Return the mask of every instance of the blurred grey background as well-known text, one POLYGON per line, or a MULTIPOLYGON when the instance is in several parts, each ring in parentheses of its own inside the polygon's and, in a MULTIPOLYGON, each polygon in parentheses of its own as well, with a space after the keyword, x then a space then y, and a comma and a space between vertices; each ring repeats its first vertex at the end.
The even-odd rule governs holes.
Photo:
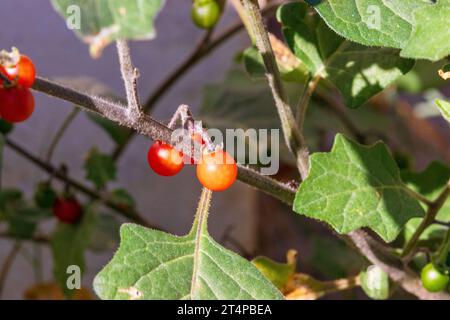
MULTIPOLYGON (((36 64, 39 77, 51 77, 90 76, 104 83, 123 97, 124 92, 114 45, 108 47, 97 61, 90 58, 87 46, 78 39, 72 31, 66 29, 65 22, 53 9, 49 0, 2 0, 0 14, 0 48, 9 49, 14 45, 32 58, 36 64)), ((137 201, 138 209, 148 220, 162 226, 179 235, 186 233, 190 228, 200 190, 193 167, 189 166, 179 175, 169 180, 155 175, 148 167, 146 161, 146 152, 152 141, 143 137, 136 137, 129 146, 119 163, 119 175, 116 185, 128 189, 137 201)), ((202 35, 202 31, 196 28, 190 20, 190 0, 179 1, 168 0, 165 7, 155 22, 158 33, 156 40, 131 43, 132 57, 141 74, 140 82, 140 95, 144 100, 164 77, 190 52, 202 35)), ((168 119, 180 103, 189 104, 195 112, 201 102, 204 84, 221 80, 232 63, 234 54, 249 45, 245 33, 241 33, 204 60, 192 70, 157 105, 154 114, 158 119, 168 119)), ((254 190, 238 182, 230 191, 214 194, 210 224, 211 233, 219 240, 228 226, 233 226, 232 235, 251 251, 255 241, 253 237, 256 225, 251 208, 255 199, 254 190)), ((72 105, 35 92, 36 109, 31 119, 16 126, 11 138, 39 156, 45 155, 50 137, 72 109, 72 105)), ((108 152, 112 150, 113 144, 103 131, 91 123, 84 114, 80 113, 67 131, 55 153, 53 163, 58 164, 62 162, 68 164, 71 175, 80 180, 84 180, 83 162, 87 152, 95 144, 101 151, 108 152)), ((46 174, 10 149, 6 149, 3 172, 3 186, 16 187, 31 192, 38 181, 46 178, 46 174)), ((32 267, 21 253, 14 262, 3 292, 3 299, 21 299, 25 289, 34 282, 32 267)), ((94 276, 112 256, 113 252, 99 254, 87 253, 87 270, 82 283, 90 288, 94 276)), ((47 247, 44 251, 45 271, 44 280, 48 281, 52 279, 51 255, 47 247)), ((13 243, 3 238, 0 242, 0 262, 4 260, 13 243)), ((227 10, 219 27, 230 25, 238 19, 232 10, 227 10)), ((26 245, 25 249, 29 251, 30 247, 26 245)))

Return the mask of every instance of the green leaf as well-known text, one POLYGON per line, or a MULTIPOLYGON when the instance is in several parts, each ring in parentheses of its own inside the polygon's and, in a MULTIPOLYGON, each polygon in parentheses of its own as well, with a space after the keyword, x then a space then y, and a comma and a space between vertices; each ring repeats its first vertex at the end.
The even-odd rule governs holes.
POLYGON ((368 47, 343 39, 330 30, 323 21, 311 18, 306 12, 302 3, 290 3, 280 7, 277 14, 278 19, 283 25, 283 33, 289 46, 296 56, 306 65, 313 77, 319 76, 330 81, 340 90, 348 107, 353 108, 358 107, 412 69, 415 61, 407 59, 400 58, 396 49, 368 47))
POLYGON ((289 250, 287 254, 287 263, 279 263, 269 258, 263 256, 259 256, 253 259, 252 262, 259 271, 268 279, 279 289, 281 290, 285 287, 289 280, 294 274, 296 270, 296 258, 297 252, 294 250, 289 250))
POLYGON ((110 194, 110 200, 114 201, 116 203, 120 206, 124 208, 131 208, 135 206, 135 201, 131 195, 124 189, 114 189, 110 194))
POLYGON ((82 218, 77 224, 69 224, 59 223, 51 239, 51 250, 52 250, 54 266, 53 271, 55 279, 66 296, 71 296, 75 291, 68 289, 66 281, 69 275, 67 273, 67 268, 72 265, 78 266, 83 274, 85 266, 84 253, 89 244, 95 222, 94 209, 93 204, 86 209, 82 218))
POLYGON ((12 211, 9 220, 9 229, 8 227, 9 234, 13 235, 18 238, 24 239, 28 239, 32 237, 36 229, 38 223, 43 220, 49 218, 53 216, 51 210, 41 209, 43 208, 25 207, 25 206, 19 208, 13 212, 12 211))
POLYGON ((398 235, 408 220, 414 217, 421 217, 425 214, 417 200, 413 197, 401 180, 399 170, 386 146, 380 142, 368 147, 360 145, 338 134, 335 139, 333 150, 329 153, 316 153, 311 156, 311 166, 309 175, 300 186, 294 202, 294 211, 300 214, 326 222, 342 235, 363 227, 369 227, 387 242, 393 241, 398 235))
POLYGON ((0 189, 0 220, 5 220, 9 219, 10 215, 23 205, 23 195, 21 191, 16 189, 5 189, 0 189))
POLYGON ((389 295, 389 278, 387 274, 377 266, 370 266, 364 271, 360 273, 360 278, 361 286, 364 291, 370 298, 378 300, 383 300, 388 299, 389 295))
POLYGON ((101 153, 94 147, 89 153, 84 166, 86 170, 86 178, 94 183, 96 187, 100 189, 104 187, 107 183, 116 179, 116 168, 115 163, 113 159, 110 155, 101 153))
MULTIPOLYGON (((284 47, 285 52, 283 56, 277 59, 277 63, 283 80, 289 82, 294 82, 305 83, 308 75, 308 71, 298 58, 296 58, 288 48, 284 47)), ((242 54, 245 69, 252 78, 264 78, 266 71, 262 57, 258 50, 254 47, 249 47, 242 54)))
POLYGON ((427 60, 418 60, 413 69, 405 75, 399 79, 396 83, 396 87, 401 91, 405 91, 411 93, 420 94, 429 89, 438 89, 444 87, 446 83, 439 75, 439 71, 442 66, 442 61, 436 62, 431 62, 427 60))
MULTIPOLYGON (((402 180, 406 183, 408 187, 421 194, 429 200, 434 201, 444 189, 450 177, 450 167, 447 166, 439 162, 436 161, 431 163, 426 169, 421 172, 415 172, 407 170, 401 172, 402 180)), ((446 229, 445 227, 433 224, 422 233, 420 240, 439 240, 445 235, 446 229)), ((437 220, 444 222, 450 222, 450 199, 447 199, 437 216, 437 220)), ((420 218, 416 218, 410 220, 407 224, 405 230, 405 240, 408 240, 416 230, 422 219, 420 218)), ((427 206, 421 205, 425 208, 427 206)))
MULTIPOLYGON (((113 90, 96 79, 89 77, 60 77, 53 79, 57 82, 89 94, 105 98, 109 100, 116 101, 126 106, 126 100, 122 99, 115 94, 113 90)), ((90 120, 104 130, 107 135, 118 145, 122 144, 126 141, 130 134, 131 130, 118 124, 95 113, 87 112, 86 115, 90 120)))
POLYGON ((109 136, 117 145, 121 145, 126 142, 131 132, 128 128, 120 126, 116 123, 97 114, 93 113, 86 113, 87 117, 96 124, 104 130, 109 136))
POLYGON ((439 99, 435 99, 437 100, 435 102, 439 109, 443 117, 450 123, 450 102, 439 99))
POLYGON ((365 264, 364 259, 353 250, 351 250, 347 244, 335 238, 331 238, 323 236, 312 235, 310 238, 311 242, 311 253, 307 256, 305 262, 309 264, 310 268, 319 272, 324 276, 330 279, 334 279, 346 277, 355 274, 360 271, 365 264), (333 251, 333 255, 329 254, 333 251))
POLYGON ((94 220, 94 225, 93 229, 92 234, 89 240, 89 249, 95 251, 100 252, 108 250, 115 250, 120 242, 119 235, 120 224, 118 220, 113 216, 109 214, 96 214, 94 220))
POLYGON ((154 21, 158 13, 162 8, 164 4, 165 0, 51 0, 56 11, 64 18, 68 25, 82 40, 90 45, 91 56, 96 57, 100 55, 103 48, 113 41, 119 39, 151 40, 157 35, 154 26, 154 21))
POLYGON ((325 21, 335 32, 348 39, 364 45, 387 47, 402 49, 401 56, 409 58, 420 59, 439 60, 450 54, 450 36, 448 32, 448 21, 450 21, 450 0, 438 0, 436 4, 430 1, 420 0, 360 0, 356 1, 326 0, 315 6, 315 8, 325 21))
POLYGON ((204 190, 193 226, 188 235, 179 237, 133 224, 124 224, 121 228, 121 245, 112 260, 96 277, 94 281, 94 288, 98 296, 102 299, 240 299, 281 299, 282 295, 251 263, 219 245, 210 236, 207 231, 207 213, 211 193, 204 190))

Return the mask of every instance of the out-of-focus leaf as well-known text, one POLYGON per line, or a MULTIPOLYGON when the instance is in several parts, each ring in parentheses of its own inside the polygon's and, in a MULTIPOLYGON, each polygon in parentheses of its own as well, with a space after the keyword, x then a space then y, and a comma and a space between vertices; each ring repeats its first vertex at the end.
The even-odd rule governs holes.
POLYGON ((67 280, 69 276, 67 272, 67 268, 73 265, 79 267, 83 274, 85 268, 84 253, 89 244, 95 224, 95 218, 94 213, 95 209, 95 205, 90 205, 85 211, 81 220, 75 224, 67 224, 61 223, 57 226, 56 230, 51 239, 51 248, 53 256, 54 267, 53 271, 55 279, 66 297, 69 297, 73 295, 75 290, 70 290, 67 285, 67 280))
POLYGON ((305 258, 308 263, 313 269, 318 271, 324 276, 331 279, 339 278, 343 278, 360 271, 365 264, 364 259, 354 251, 350 249, 348 245, 339 240, 325 237, 313 236, 311 244, 311 254, 305 258))
MULTIPOLYGON (((97 80, 89 77, 59 77, 54 79, 57 82, 78 90, 97 96, 105 98, 109 100, 116 101, 126 106, 126 101, 118 97, 113 91, 113 90, 97 80)), ((118 146, 125 142, 131 131, 131 130, 125 127, 123 127, 112 121, 93 113, 89 112, 86 113, 87 117, 105 131, 105 132, 118 146)))
POLYGON ((154 24, 155 17, 162 8, 164 4, 165 0, 52 0, 53 6, 65 20, 68 28, 73 30, 83 41, 90 45, 90 52, 93 57, 97 57, 101 55, 103 48, 113 41, 119 39, 127 39, 148 40, 153 39, 156 35, 154 24))
POLYGON ((440 88, 447 84, 439 75, 439 70, 442 65, 442 62, 432 62, 425 60, 418 60, 412 70, 405 75, 400 78, 396 83, 397 88, 401 91, 410 92, 410 93, 419 94, 429 89, 434 88, 440 88))
MULTIPOLYGON (((38 283, 28 287, 24 293, 24 299, 29 300, 64 300, 65 297, 59 286, 56 283, 51 282, 47 283, 38 283)), ((76 290, 71 299, 74 300, 95 300, 94 296, 89 289, 81 287, 83 288, 76 290)))
POLYGON ((104 187, 107 183, 116 179, 116 168, 115 163, 113 159, 110 155, 101 153, 94 147, 89 153, 85 163, 84 167, 86 171, 86 178, 94 183, 96 187, 100 189, 104 187))
POLYGON ((42 220, 53 216, 51 210, 38 208, 26 207, 22 207, 12 212, 9 218, 9 234, 10 234, 18 238, 25 239, 31 238, 35 231, 38 223, 42 220))
POLYGON ((443 117, 450 123, 450 102, 438 99, 435 101, 443 117))
POLYGON ((116 249, 120 241, 119 234, 120 224, 118 220, 113 216, 109 214, 96 214, 94 220, 94 225, 92 233, 89 242, 89 249, 100 252, 103 251, 116 249))
POLYGON ((275 285, 278 289, 283 290, 287 284, 289 280, 294 274, 296 270, 296 266, 297 262, 296 260, 297 252, 294 250, 289 250, 287 254, 287 263, 280 263, 276 262, 269 258, 263 256, 259 256, 253 259, 252 262, 261 273, 275 285))
MULTIPOLYGON (((447 166, 439 162, 436 161, 431 163, 426 169, 421 172, 415 172, 408 170, 402 171, 401 174, 402 179, 407 185, 410 188, 424 196, 430 201, 434 201, 439 195, 445 187, 447 182, 450 178, 450 167, 447 166)), ((426 229, 421 235, 420 240, 427 241, 438 241, 445 235, 446 229, 445 227, 433 224, 426 229)), ((404 237, 406 241, 410 239, 422 220, 422 218, 414 218, 408 222, 405 228, 404 237)), ((450 222, 450 199, 447 199, 436 218, 440 221, 445 222, 450 222)), ((422 204, 425 209, 427 207, 422 204)))
POLYGON ((127 190, 123 189, 114 189, 110 194, 110 200, 114 201, 116 203, 124 208, 130 208, 135 206, 135 201, 131 195, 129 194, 127 190))

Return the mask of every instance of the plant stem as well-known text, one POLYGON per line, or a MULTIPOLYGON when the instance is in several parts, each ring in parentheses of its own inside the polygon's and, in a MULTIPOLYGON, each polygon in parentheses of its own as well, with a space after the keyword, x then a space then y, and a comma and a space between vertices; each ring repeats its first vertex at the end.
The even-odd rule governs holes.
POLYGON ((0 271, 0 298, 1 298, 5 284, 6 279, 11 267, 13 262, 19 251, 22 245, 20 241, 16 241, 8 255, 6 257, 0 271))
POLYGON ((137 121, 140 117, 142 113, 138 95, 137 82, 139 75, 138 69, 133 66, 131 59, 130 50, 126 40, 116 40, 117 50, 119 58, 120 68, 126 92, 128 107, 128 115, 133 121, 137 121))
MULTIPOLYGON (((238 22, 227 29, 211 40, 212 30, 207 31, 190 55, 177 67, 157 86, 144 105, 144 112, 150 113, 163 96, 168 93, 171 88, 192 68, 203 59, 225 42, 231 38, 244 28, 243 22, 238 22)), ((131 140, 135 137, 135 132, 130 132, 122 144, 119 145, 113 152, 113 158, 117 160, 122 154, 131 140)), ((281 2, 275 1, 262 10, 262 14, 267 15, 272 14, 280 3, 281 2)))
POLYGON ((287 145, 297 160, 297 165, 301 178, 305 179, 308 173, 309 167, 309 153, 307 149, 305 139, 302 133, 297 126, 292 110, 289 104, 288 99, 275 58, 268 34, 266 30, 257 0, 241 0, 248 16, 248 20, 253 34, 255 38, 257 48, 262 56, 266 69, 266 75, 277 109, 280 118, 285 140, 287 145))
POLYGON ((96 199, 101 201, 108 207, 127 218, 130 220, 148 227, 161 230, 161 228, 147 221, 133 209, 124 208, 113 201, 108 199, 108 195, 99 194, 98 192, 85 186, 79 182, 66 175, 56 168, 55 166, 40 159, 36 156, 27 151, 22 147, 9 139, 6 139, 6 145, 16 152, 56 178, 70 185, 75 189, 93 199, 96 199))
POLYGON ((47 152, 46 158, 46 162, 50 162, 56 148, 59 142, 67 129, 75 118, 79 111, 79 109, 78 108, 74 108, 69 114, 63 122, 62 124, 55 134, 51 142, 47 152))
POLYGON ((436 258, 434 262, 437 265, 445 264, 446 260, 447 257, 450 251, 450 229, 448 229, 445 237, 444 238, 442 243, 437 253, 436 258))
POLYGON ((304 128, 304 123, 308 106, 311 98, 321 79, 321 75, 317 75, 310 79, 307 83, 304 92, 297 106, 296 121, 298 125, 300 132, 303 132, 304 128))
POLYGON ((432 202, 429 206, 425 216, 411 238, 406 245, 402 253, 402 257, 407 258, 412 254, 415 247, 423 232, 434 222, 437 215, 439 211, 445 203, 447 199, 450 194, 450 179, 444 189, 434 202, 432 202))

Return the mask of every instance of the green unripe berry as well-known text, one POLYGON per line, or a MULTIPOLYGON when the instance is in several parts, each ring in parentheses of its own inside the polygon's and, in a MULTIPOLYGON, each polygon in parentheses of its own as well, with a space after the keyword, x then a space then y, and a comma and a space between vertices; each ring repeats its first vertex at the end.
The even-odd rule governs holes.
POLYGON ((221 9, 219 5, 216 0, 195 0, 192 7, 192 19, 199 28, 208 29, 212 28, 216 24, 220 17, 221 9))
POLYGON ((422 284, 425 289, 430 292, 440 292, 444 290, 448 287, 449 283, 449 276, 446 274, 440 271, 431 263, 429 263, 423 268, 421 272, 421 276, 422 284))

